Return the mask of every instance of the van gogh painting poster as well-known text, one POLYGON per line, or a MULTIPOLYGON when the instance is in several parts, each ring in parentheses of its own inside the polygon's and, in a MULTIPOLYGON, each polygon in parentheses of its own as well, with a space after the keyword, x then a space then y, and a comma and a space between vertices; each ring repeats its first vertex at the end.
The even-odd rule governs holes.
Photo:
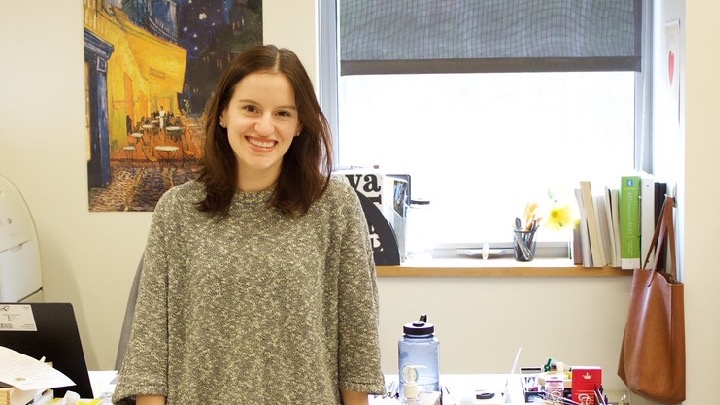
POLYGON ((159 197, 172 186, 186 182, 196 174, 204 137, 202 129, 203 111, 221 72, 236 55, 245 49, 262 43, 262 0, 84 0, 84 55, 86 146, 89 212, 121 211, 138 212, 152 211, 159 197))

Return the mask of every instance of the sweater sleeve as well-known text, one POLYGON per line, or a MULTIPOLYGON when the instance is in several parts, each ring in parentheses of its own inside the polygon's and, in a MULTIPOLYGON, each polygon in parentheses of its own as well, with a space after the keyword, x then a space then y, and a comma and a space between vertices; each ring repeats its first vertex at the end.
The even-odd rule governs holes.
POLYGON ((352 189, 346 187, 345 192, 344 222, 339 259, 340 267, 338 284, 339 372, 339 387, 352 390, 376 394, 385 392, 383 374, 381 369, 378 328, 379 304, 375 266, 366 221, 356 194, 352 189))
POLYGON ((172 193, 168 192, 159 200, 153 215, 149 236, 144 256, 143 267, 128 348, 119 373, 119 379, 112 401, 117 404, 133 404, 136 395, 150 394, 167 396, 168 323, 167 310, 167 265, 165 235, 167 218, 172 208, 172 193))

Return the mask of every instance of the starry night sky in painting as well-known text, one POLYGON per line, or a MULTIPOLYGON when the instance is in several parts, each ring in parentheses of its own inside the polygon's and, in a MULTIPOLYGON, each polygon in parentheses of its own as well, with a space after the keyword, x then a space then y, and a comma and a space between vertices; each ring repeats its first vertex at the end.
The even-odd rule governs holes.
POLYGON ((177 24, 179 45, 187 50, 186 82, 181 98, 190 100, 190 114, 196 116, 201 113, 216 84, 221 72, 236 55, 248 47, 262 43, 262 0, 177 0, 177 24))

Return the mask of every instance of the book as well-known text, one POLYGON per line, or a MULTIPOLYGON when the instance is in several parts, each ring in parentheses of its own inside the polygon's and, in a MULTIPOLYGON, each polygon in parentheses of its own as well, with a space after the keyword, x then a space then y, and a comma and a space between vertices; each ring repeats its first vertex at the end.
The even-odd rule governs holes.
POLYGON ((604 216, 607 228, 606 227, 608 241, 606 253, 608 258, 608 265, 611 267, 620 267, 620 224, 618 223, 617 210, 617 200, 618 196, 617 189, 614 190, 606 185, 602 195, 603 201, 603 206, 605 209, 604 216))
MULTIPOLYGON (((655 181, 655 227, 659 225, 661 210, 664 203, 667 192, 667 183, 663 182, 655 181)), ((657 258, 657 268, 661 269, 665 269, 666 249, 669 242, 666 242, 662 247, 657 258)))
POLYGON ((574 191, 578 206, 579 217, 580 216, 577 235, 580 242, 580 249, 582 260, 581 264, 585 267, 591 267, 593 266, 590 248, 590 238, 588 229, 587 216, 584 203, 583 202, 582 193, 580 188, 576 188, 574 191))
POLYGON ((664 200, 667 187, 666 183, 660 181, 653 175, 642 171, 641 176, 641 258, 643 266, 647 256, 650 265, 659 259, 658 268, 663 268, 664 259, 654 257, 654 253, 650 252, 650 248, 656 227, 658 226, 660 212, 664 200))
POLYGON ((332 174, 356 190, 368 225, 375 264, 380 265, 398 265, 407 257, 405 249, 407 208, 409 207, 409 176, 395 175, 389 175, 372 168, 344 169, 334 171, 332 174))
POLYGON ((628 175, 621 177, 619 213, 621 240, 621 269, 631 270, 640 267, 641 245, 640 241, 641 233, 640 211, 641 209, 640 200, 640 175, 628 175))
POLYGON ((641 189, 640 196, 640 214, 641 218, 640 223, 640 227, 641 237, 640 235, 641 250, 640 259, 643 266, 647 263, 654 263, 654 254, 649 250, 654 236, 655 226, 655 177, 651 174, 644 172, 640 172, 640 185, 641 189))
POLYGON ((611 239, 612 238, 608 208, 606 202, 606 193, 603 189, 603 193, 599 194, 593 194, 594 204, 595 204, 596 218, 602 245, 603 254, 603 263, 609 266, 613 266, 612 259, 613 261, 613 245, 611 239))
POLYGON ((580 181, 580 187, 582 196, 582 200, 584 205, 587 218, 590 247, 590 252, 592 256, 592 267, 604 267, 607 263, 606 256, 604 252, 602 237, 593 195, 592 186, 590 181, 580 181))
POLYGON ((609 200, 610 222, 613 247, 613 254, 612 267, 621 267, 621 238, 619 214, 620 198, 620 192, 618 188, 606 187, 606 193, 609 200))
POLYGON ((580 221, 573 227, 572 234, 572 243, 570 255, 574 265, 584 265, 583 246, 582 236, 581 231, 581 222, 580 221))
POLYGON ((33 402, 43 394, 43 389, 32 389, 22 390, 12 387, 2 387, 0 390, 0 405, 25 405, 33 402))

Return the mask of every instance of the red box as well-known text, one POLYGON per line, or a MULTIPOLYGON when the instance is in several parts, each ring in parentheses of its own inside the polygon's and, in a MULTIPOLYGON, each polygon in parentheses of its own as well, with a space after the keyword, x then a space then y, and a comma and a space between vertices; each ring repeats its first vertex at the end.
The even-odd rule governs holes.
POLYGON ((594 366, 572 366, 572 400, 584 405, 596 405, 594 390, 602 387, 602 368, 594 366))

